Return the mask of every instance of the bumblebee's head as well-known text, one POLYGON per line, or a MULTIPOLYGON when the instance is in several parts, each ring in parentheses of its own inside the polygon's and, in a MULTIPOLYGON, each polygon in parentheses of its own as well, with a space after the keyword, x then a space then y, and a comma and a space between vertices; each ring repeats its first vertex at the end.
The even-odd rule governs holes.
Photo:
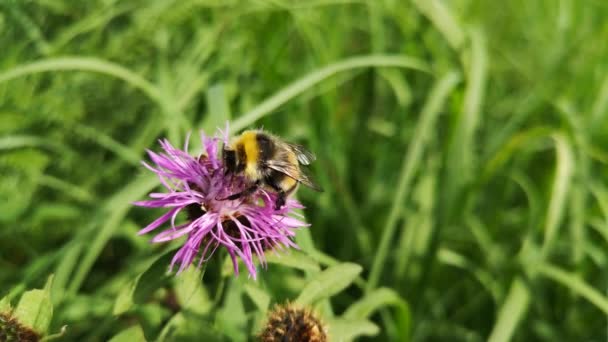
POLYGON ((225 169, 225 173, 227 174, 236 173, 237 171, 238 164, 236 156, 236 151, 224 145, 222 151, 222 157, 225 169))

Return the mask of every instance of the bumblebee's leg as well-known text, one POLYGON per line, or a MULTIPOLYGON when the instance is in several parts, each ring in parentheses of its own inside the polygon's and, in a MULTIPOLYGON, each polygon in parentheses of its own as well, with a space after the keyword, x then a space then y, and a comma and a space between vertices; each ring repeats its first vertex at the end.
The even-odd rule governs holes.
POLYGON ((278 195, 276 200, 275 203, 275 210, 279 210, 285 203, 286 196, 287 196, 285 192, 281 190, 277 192, 278 195))
POLYGON ((280 186, 280 180, 286 176, 279 172, 273 170, 266 175, 265 179, 265 183, 275 191, 278 195, 276 201, 275 199, 275 204, 274 209, 279 210, 281 206, 285 205, 285 200, 286 194, 280 186))
POLYGON ((244 196, 248 196, 255 192, 259 187, 260 185, 260 181, 256 181, 252 186, 238 193, 236 193, 225 198, 223 199, 226 200, 234 200, 244 196))
POLYGON ((275 202, 275 210, 279 210, 284 204, 285 206, 287 196, 294 192, 297 187, 298 183, 295 183, 291 188, 286 191, 283 191, 283 190, 279 188, 277 192, 278 196, 275 202))
POLYGON ((288 196, 292 194, 297 188, 299 184, 297 181, 293 186, 286 191, 286 196, 288 196))

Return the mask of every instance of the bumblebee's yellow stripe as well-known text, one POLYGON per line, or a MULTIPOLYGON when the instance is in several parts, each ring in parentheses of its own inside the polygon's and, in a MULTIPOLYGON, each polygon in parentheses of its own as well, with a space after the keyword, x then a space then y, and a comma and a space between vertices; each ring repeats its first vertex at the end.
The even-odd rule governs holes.
POLYGON ((290 177, 286 176, 284 176, 284 177, 280 182, 279 187, 289 194, 291 191, 295 189, 295 186, 297 186, 297 181, 290 177))
POLYGON ((243 145, 245 150, 246 156, 246 165, 245 174, 252 179, 256 179, 260 177, 258 169, 258 165, 259 151, 257 140, 257 135, 255 131, 245 131, 241 136, 240 141, 243 145))

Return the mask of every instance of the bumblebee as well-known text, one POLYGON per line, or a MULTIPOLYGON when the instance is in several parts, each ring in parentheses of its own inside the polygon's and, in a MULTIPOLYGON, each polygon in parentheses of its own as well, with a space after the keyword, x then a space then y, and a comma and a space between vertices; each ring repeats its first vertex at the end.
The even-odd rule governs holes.
POLYGON ((313 153, 300 145, 287 142, 262 130, 249 130, 244 132, 230 144, 223 147, 223 161, 227 174, 243 174, 252 186, 243 191, 232 195, 225 199, 232 200, 251 194, 262 186, 270 189, 278 194, 275 204, 275 210, 280 209, 285 203, 287 196, 294 193, 300 183, 316 191, 324 191, 312 179, 301 166, 308 165, 316 159, 313 153))

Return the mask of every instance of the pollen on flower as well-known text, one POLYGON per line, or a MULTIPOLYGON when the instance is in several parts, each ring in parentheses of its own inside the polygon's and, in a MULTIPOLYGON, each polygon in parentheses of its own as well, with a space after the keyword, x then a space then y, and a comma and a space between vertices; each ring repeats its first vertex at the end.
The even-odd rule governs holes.
POLYGON ((153 208, 157 207, 168 208, 167 212, 142 229, 138 234, 146 234, 167 223, 169 227, 155 236, 151 242, 161 243, 177 239, 184 238, 184 243, 172 259, 171 268, 179 264, 178 273, 182 271, 197 260, 199 266, 210 258, 218 247, 222 247, 226 249, 233 262, 235 274, 238 274, 238 257, 242 260, 252 277, 256 277, 255 257, 262 266, 266 266, 264 254, 266 250, 283 250, 291 247, 298 248, 293 241, 296 229, 308 226, 293 210, 304 207, 295 199, 288 199, 285 206, 275 210, 276 194, 261 189, 243 197, 233 200, 227 199, 230 195, 241 192, 249 186, 243 177, 227 175, 221 159, 218 155, 218 144, 227 142, 227 137, 210 137, 200 134, 204 150, 202 154, 195 156, 188 154, 188 138, 183 149, 174 148, 166 139, 159 142, 163 153, 147 151, 152 163, 142 163, 145 167, 158 175, 160 182, 166 191, 149 195, 151 199, 133 203, 139 206, 153 208), (178 214, 183 211, 186 215, 186 222, 179 222, 178 214))
POLYGON ((268 315, 268 319, 264 327, 259 336, 260 342, 324 342, 328 341, 326 332, 324 327, 320 320, 309 310, 288 303, 281 305, 276 305, 268 315))

